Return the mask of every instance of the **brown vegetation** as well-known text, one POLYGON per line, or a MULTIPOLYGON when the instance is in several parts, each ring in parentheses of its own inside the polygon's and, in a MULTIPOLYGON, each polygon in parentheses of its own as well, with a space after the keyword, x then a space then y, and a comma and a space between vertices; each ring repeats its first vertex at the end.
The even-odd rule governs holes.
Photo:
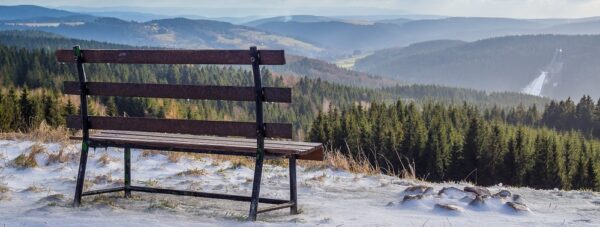
POLYGON ((38 166, 38 164, 36 160, 36 155, 46 152, 45 148, 41 145, 37 143, 33 145, 30 148, 29 152, 24 153, 20 155, 11 162, 11 166, 21 169, 34 168, 38 166))

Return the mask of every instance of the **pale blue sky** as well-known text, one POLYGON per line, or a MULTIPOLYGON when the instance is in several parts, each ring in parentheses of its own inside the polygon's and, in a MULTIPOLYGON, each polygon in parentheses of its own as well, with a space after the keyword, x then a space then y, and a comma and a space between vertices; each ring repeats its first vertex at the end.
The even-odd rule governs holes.
POLYGON ((161 1, 139 0, 33 0, 26 1, 22 0, 0 0, 0 5, 31 4, 52 7, 109 7, 114 11, 117 6, 124 10, 132 10, 127 7, 146 7, 135 9, 149 12, 167 14, 188 14, 196 12, 206 12, 206 8, 231 8, 231 11, 220 10, 212 12, 216 16, 246 16, 250 14, 277 15, 307 13, 327 15, 354 14, 427 14, 457 16, 517 17, 522 18, 571 17, 579 17, 600 16, 600 0, 194 0, 165 0, 161 1), (250 10, 241 10, 245 8, 253 8, 250 10))

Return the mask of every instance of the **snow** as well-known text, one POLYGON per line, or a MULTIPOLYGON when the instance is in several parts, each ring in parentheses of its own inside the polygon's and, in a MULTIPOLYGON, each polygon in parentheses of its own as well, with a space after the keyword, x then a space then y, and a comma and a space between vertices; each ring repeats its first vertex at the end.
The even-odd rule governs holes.
MULTIPOLYGON (((581 191, 539 190, 498 186, 488 188, 493 194, 505 189, 520 196, 519 201, 526 205, 529 211, 517 212, 505 205, 513 198, 487 198, 484 205, 478 207, 468 205, 473 194, 461 190, 469 183, 428 183, 382 175, 372 176, 347 172, 330 168, 319 169, 298 167, 298 191, 300 215, 289 215, 289 209, 260 214, 257 222, 245 222, 250 203, 211 199, 133 192, 133 198, 125 199, 116 193, 83 198, 83 207, 75 208, 70 207, 74 190, 79 145, 42 144, 47 152, 36 155, 39 167, 20 169, 11 165, 11 161, 21 154, 26 153, 36 142, 0 140, 0 185, 8 186, 8 191, 0 195, 0 226, 216 226, 442 226, 600 226, 600 196, 597 192, 581 191), (426 192, 421 199, 402 202, 408 188, 416 185, 425 185, 433 188, 434 193, 426 192), (48 154, 55 154, 62 149, 72 158, 69 162, 48 164, 48 154), (448 187, 455 187, 438 196, 438 191, 448 187), (448 210, 444 206, 457 210, 448 210)), ((193 157, 183 157, 176 163, 170 162, 165 154, 142 155, 142 151, 132 150, 132 170, 133 184, 201 191, 250 195, 253 170, 244 166, 237 168, 230 162, 217 159, 213 156, 193 157), (205 170, 196 175, 183 175, 178 173, 195 168, 205 170)), ((87 175, 92 190, 121 185, 123 173, 122 149, 94 149, 90 153, 87 175), (106 166, 98 161, 103 156, 109 155, 111 161, 106 166)), ((265 165, 261 196, 275 198, 287 198, 289 184, 286 166, 265 165)))
POLYGON ((524 88, 523 88, 522 92, 526 94, 538 96, 541 96, 542 91, 544 84, 545 84, 548 73, 544 71, 542 71, 538 77, 537 77, 533 80, 524 88))

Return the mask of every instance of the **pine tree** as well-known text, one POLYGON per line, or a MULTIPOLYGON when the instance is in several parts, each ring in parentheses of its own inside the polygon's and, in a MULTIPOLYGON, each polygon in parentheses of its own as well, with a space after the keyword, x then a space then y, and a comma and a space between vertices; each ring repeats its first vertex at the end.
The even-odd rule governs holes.
POLYGON ((485 126, 482 121, 479 117, 472 117, 469 126, 465 139, 463 151, 463 155, 462 172, 464 177, 473 180, 477 182, 480 169, 484 168, 487 163, 484 163, 482 159, 482 155, 485 151, 487 144, 486 138, 487 134, 486 131, 485 126))
POLYGON ((548 180, 547 178, 549 174, 547 172, 548 170, 546 165, 550 154, 551 154, 549 145, 550 144, 545 135, 538 134, 535 139, 534 146, 533 167, 529 177, 531 180, 530 185, 537 188, 546 188, 546 183, 548 180))
POLYGON ((595 106, 593 101, 590 96, 583 96, 578 104, 577 104, 574 118, 576 125, 575 123, 576 128, 584 134, 591 137, 593 128, 594 122, 593 123, 594 117, 594 112, 595 106))
POLYGON ((483 167, 480 171, 481 179, 480 177, 479 183, 486 185, 490 185, 498 182, 497 176, 499 176, 498 171, 501 171, 502 159, 506 152, 506 144, 505 133, 501 126, 497 123, 493 123, 489 137, 489 141, 487 144, 487 151, 482 154, 481 162, 483 163, 483 167))
POLYGON ((51 95, 45 95, 44 98, 43 107, 44 119, 46 123, 53 127, 55 127, 59 126, 62 122, 62 115, 63 115, 60 110, 60 106, 59 105, 51 95))
POLYGON ((114 97, 109 97, 106 102, 106 114, 109 116, 119 116, 118 111, 114 97))
POLYGON ((594 126, 593 133, 594 138, 600 138, 600 99, 599 99, 595 107, 594 112, 594 121, 593 128, 594 126))
POLYGON ((440 116, 439 112, 435 112, 437 113, 432 120, 432 122, 429 128, 428 137, 428 141, 425 150, 427 154, 425 158, 427 165, 422 165, 427 167, 427 173, 431 174, 431 180, 438 181, 445 179, 450 163, 450 147, 448 131, 446 124, 442 121, 442 117, 440 116))
POLYGON ((33 104, 29 98, 29 92, 27 88, 28 87, 23 87, 20 96, 19 100, 20 114, 20 119, 22 119, 22 122, 20 122, 19 130, 26 131, 30 129, 35 116, 33 104))
POLYGON ((412 162, 417 161, 418 155, 422 154, 425 148, 427 140, 427 130, 424 123, 422 118, 415 104, 412 103, 407 106, 407 114, 406 119, 403 125, 404 125, 405 136, 402 143, 402 148, 401 152, 406 158, 412 162))
POLYGON ((64 113, 64 117, 72 115, 75 115, 77 113, 76 110, 75 106, 73 104, 70 99, 67 99, 67 103, 64 108, 63 113, 64 113))
POLYGON ((515 137, 513 149, 514 156, 515 170, 516 175, 515 178, 517 185, 526 185, 527 181, 528 174, 533 164, 531 160, 532 149, 529 140, 529 136, 527 131, 523 127, 519 127, 516 132, 515 137))
POLYGON ((545 165, 542 167, 546 170, 546 174, 544 178, 544 183, 541 187, 548 188, 556 188, 561 186, 561 169, 565 169, 562 165, 562 152, 561 147, 556 138, 556 135, 553 134, 550 138, 548 142, 549 142, 548 146, 549 152, 545 161, 545 165))

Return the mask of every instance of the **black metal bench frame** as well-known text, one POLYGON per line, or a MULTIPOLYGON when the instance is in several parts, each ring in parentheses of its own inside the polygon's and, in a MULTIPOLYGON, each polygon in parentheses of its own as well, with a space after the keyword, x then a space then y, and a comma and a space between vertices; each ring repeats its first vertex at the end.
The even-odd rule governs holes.
MULTIPOLYGON (((250 202, 250 206, 248 219, 254 221, 259 213, 285 208, 289 208, 292 214, 298 214, 296 172, 296 160, 299 156, 295 154, 283 154, 265 153, 265 137, 291 138, 291 124, 274 124, 268 125, 263 122, 263 102, 269 101, 278 102, 291 102, 291 91, 286 98, 285 91, 283 97, 275 89, 267 90, 262 84, 260 70, 260 64, 275 65, 285 64, 285 58, 282 50, 264 50, 258 51, 256 47, 251 47, 249 51, 245 50, 139 50, 82 50, 78 45, 71 50, 57 50, 56 55, 59 62, 76 63, 79 82, 75 93, 72 84, 65 83, 65 90, 72 90, 66 94, 77 94, 80 98, 80 117, 69 117, 67 124, 69 128, 82 128, 82 147, 73 205, 80 207, 82 196, 124 191, 125 197, 131 197, 131 191, 224 199, 250 202), (103 93, 102 86, 111 86, 110 83, 102 83, 88 82, 83 63, 155 64, 251 64, 254 82, 253 98, 247 97, 248 89, 244 95, 242 89, 231 88, 241 93, 224 98, 214 87, 207 86, 208 94, 165 94, 169 91, 159 94, 147 94, 142 97, 173 98, 188 98, 221 100, 254 101, 256 106, 255 134, 251 133, 243 133, 239 135, 231 132, 233 136, 250 136, 256 138, 256 152, 251 153, 245 152, 219 151, 212 150, 172 148, 163 146, 151 146, 128 143, 95 142, 90 140, 90 129, 107 129, 122 130, 131 126, 109 125, 102 125, 111 121, 110 117, 97 122, 88 115, 88 95, 118 96, 136 96, 136 94, 128 94, 129 90, 117 89, 103 93), (256 162, 251 196, 233 195, 137 186, 131 185, 131 149, 150 149, 182 152, 205 153, 228 155, 254 156, 256 162), (124 186, 115 188, 104 189, 84 192, 83 188, 89 147, 119 147, 124 148, 124 186), (290 199, 259 198, 263 164, 266 155, 281 158, 287 158, 289 162, 290 199), (259 202, 275 205, 258 210, 259 202), (90 93, 90 86, 97 87, 90 93), (267 132, 268 126, 273 126, 271 131, 267 132)), ((212 133, 220 136, 224 132, 217 129, 198 129, 198 132, 193 130, 191 134, 212 133)), ((163 132, 169 133, 171 129, 164 131, 158 125, 157 128, 140 128, 133 127, 133 131, 163 132)), ((148 87, 134 87, 140 84, 130 84, 130 88, 148 89, 148 87)), ((168 88, 169 85, 149 85, 168 88)))

